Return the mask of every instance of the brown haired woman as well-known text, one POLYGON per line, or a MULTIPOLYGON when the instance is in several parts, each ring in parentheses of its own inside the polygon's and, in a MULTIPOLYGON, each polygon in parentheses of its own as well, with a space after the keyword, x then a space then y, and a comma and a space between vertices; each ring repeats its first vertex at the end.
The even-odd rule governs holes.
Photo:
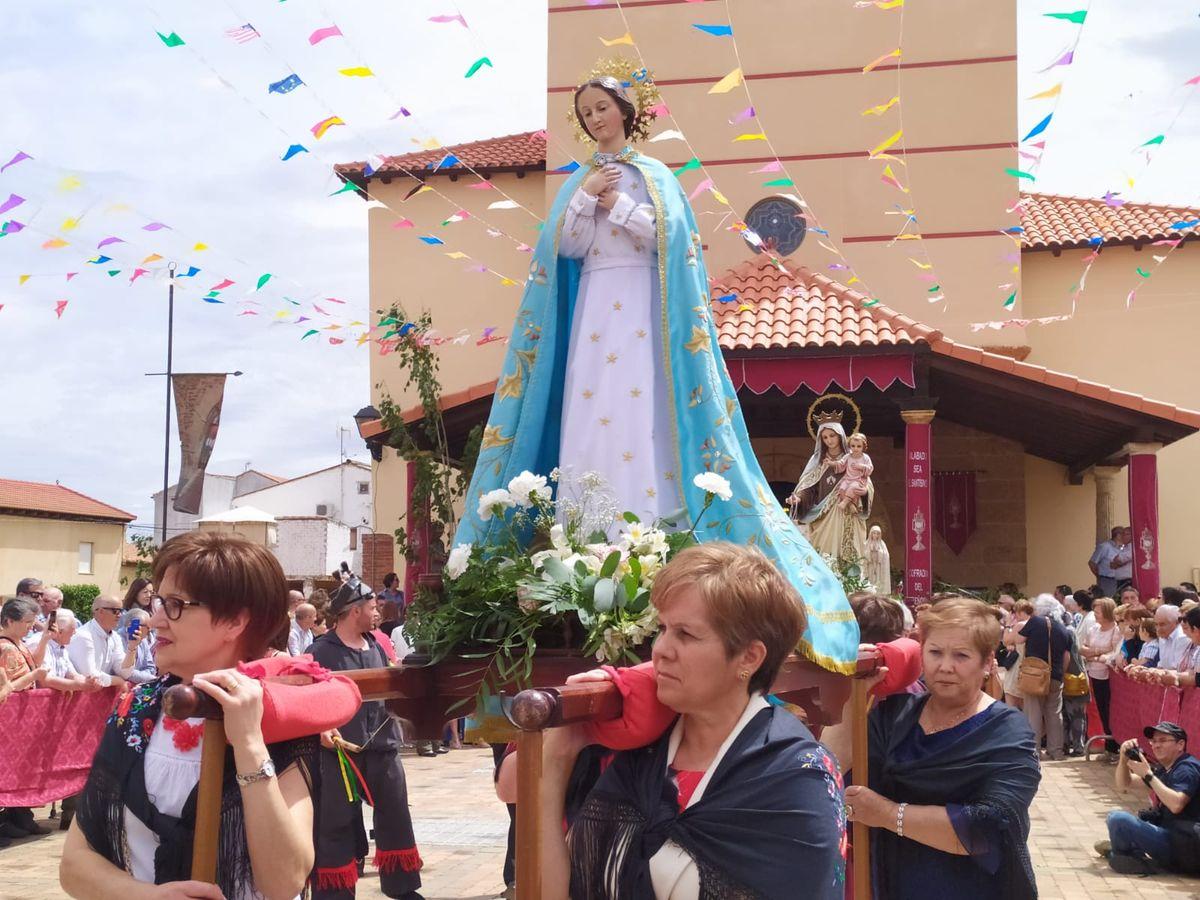
POLYGON ((122 601, 122 612, 118 620, 117 629, 123 641, 127 644, 130 638, 128 626, 136 610, 143 610, 148 618, 153 613, 152 607, 154 596, 154 585, 150 579, 138 577, 132 581, 122 601))
POLYGON ((984 694, 981 687, 1000 637, 1000 625, 986 603, 957 597, 940 602, 919 617, 926 695, 896 694, 881 701, 869 715, 869 786, 852 785, 844 791, 849 819, 871 826, 875 897, 884 900, 927 900, 934 885, 939 896, 1015 900, 1036 897, 1036 886, 1026 847, 1029 829, 1029 808, 1041 778, 1031 729, 1021 712, 984 694))
POLYGON ((210 898, 295 897, 301 893, 313 864, 312 809, 309 779, 301 758, 316 750, 315 738, 266 745, 262 730, 262 683, 236 670, 237 663, 266 656, 269 642, 287 623, 287 586, 278 561, 268 550, 239 537, 192 531, 165 542, 155 558, 154 583, 160 587, 150 624, 157 632, 157 662, 160 672, 172 673, 128 692, 108 721, 65 845, 60 871, 62 886, 72 896, 100 900, 130 900, 143 897, 210 898), (192 685, 221 704, 228 743, 217 865, 217 886, 189 880, 203 719, 177 720, 163 717, 161 705, 165 688, 180 682, 192 685))
MULTIPOLYGON (((805 615, 799 597, 768 560, 754 549, 720 541, 683 550, 657 577, 650 600, 658 610, 661 629, 652 649, 658 700, 680 715, 670 730, 648 746, 618 753, 589 791, 563 840, 564 800, 575 762, 586 741, 584 728, 572 727, 547 731, 543 763, 543 896, 588 898, 795 897, 801 883, 807 898, 840 898, 844 890, 844 819, 840 780, 834 760, 792 713, 767 703, 764 694, 803 631, 805 615)), ((583 677, 607 678, 601 671, 583 677)))

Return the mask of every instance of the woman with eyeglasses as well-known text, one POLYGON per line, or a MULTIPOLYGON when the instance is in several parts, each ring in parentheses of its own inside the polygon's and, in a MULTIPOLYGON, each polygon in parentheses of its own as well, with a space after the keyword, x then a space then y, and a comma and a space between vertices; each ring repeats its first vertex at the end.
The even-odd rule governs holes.
POLYGON ((171 674, 132 688, 110 716, 68 835, 60 869, 61 884, 70 896, 98 900, 129 900, 133 898, 291 898, 300 895, 313 864, 311 784, 303 758, 315 751, 316 739, 306 738, 267 745, 263 735, 263 690, 261 682, 237 670, 237 663, 265 657, 269 642, 287 623, 287 586, 279 563, 267 549, 237 536, 192 531, 165 542, 156 556, 153 582, 159 589, 149 624, 156 632, 158 671, 171 674), (168 686, 189 683, 221 704, 228 743, 219 834, 216 886, 189 880, 204 719, 174 720, 162 714, 162 698, 168 686))

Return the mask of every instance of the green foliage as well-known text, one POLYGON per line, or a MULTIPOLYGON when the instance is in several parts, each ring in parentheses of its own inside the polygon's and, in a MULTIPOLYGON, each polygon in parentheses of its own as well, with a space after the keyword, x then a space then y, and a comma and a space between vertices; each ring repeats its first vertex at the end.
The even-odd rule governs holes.
POLYGON ((876 593, 877 589, 865 577, 862 564, 865 561, 860 558, 839 557, 835 558, 824 556, 835 576, 841 584, 843 589, 847 595, 862 592, 876 593))
POLYGON ((454 529, 457 520, 455 505, 467 492, 482 437, 482 428, 478 427, 471 432, 461 461, 451 459, 440 404, 442 392, 439 377, 439 365, 433 342, 427 339, 432 328, 431 314, 425 310, 417 320, 410 320, 400 306, 394 304, 380 320, 378 326, 390 329, 384 333, 384 339, 399 337, 393 356, 405 377, 402 390, 407 395, 415 394, 423 411, 422 419, 407 424, 402 417, 403 410, 387 393, 380 399, 379 408, 382 420, 390 434, 389 443, 401 457, 414 465, 414 481, 409 499, 410 512, 401 517, 406 522, 395 530, 396 547, 409 563, 416 561, 420 549, 413 538, 428 525, 432 547, 431 556, 436 565, 443 562, 446 554, 445 542, 454 529))
POLYGON ((91 617, 91 604, 100 593, 100 586, 93 584, 62 584, 57 586, 63 593, 63 607, 71 609, 80 622, 87 622, 91 617))
MULTIPOLYGON (((130 535, 130 542, 135 545, 137 552, 134 572, 132 578, 149 578, 153 569, 153 562, 157 549, 153 539, 150 535, 130 535)), ((121 577, 121 587, 127 587, 131 580, 127 577, 121 577)))

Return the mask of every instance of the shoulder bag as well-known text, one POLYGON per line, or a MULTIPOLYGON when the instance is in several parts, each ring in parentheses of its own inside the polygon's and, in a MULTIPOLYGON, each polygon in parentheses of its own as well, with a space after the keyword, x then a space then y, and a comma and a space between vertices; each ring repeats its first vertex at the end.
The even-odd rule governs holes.
POLYGON ((1022 661, 1018 671, 1017 687, 1021 694, 1027 697, 1039 697, 1046 696, 1049 692, 1051 672, 1052 638, 1052 630, 1050 622, 1046 617, 1047 633, 1047 646, 1046 659, 1031 658, 1028 654, 1022 661))

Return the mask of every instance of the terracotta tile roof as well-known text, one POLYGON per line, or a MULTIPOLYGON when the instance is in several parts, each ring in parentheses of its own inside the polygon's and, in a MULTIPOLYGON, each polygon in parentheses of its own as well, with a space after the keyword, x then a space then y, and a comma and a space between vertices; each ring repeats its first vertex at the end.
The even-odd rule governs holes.
POLYGON ((725 350, 753 350, 810 347, 903 345, 941 336, 939 332, 882 305, 868 308, 861 305, 869 298, 833 280, 785 260, 781 262, 788 272, 781 271, 763 254, 743 262, 714 279, 711 294, 720 345, 725 350), (721 297, 736 294, 736 301, 720 303, 721 297))
POLYGON ((1022 247, 1026 250, 1048 250, 1085 247, 1094 237, 1102 237, 1105 244, 1140 244, 1160 240, 1200 237, 1200 222, 1185 228, 1171 228, 1172 225, 1200 220, 1200 209, 1183 207, 1129 202, 1112 208, 1101 198, 1082 198, 1048 194, 1024 194, 1025 203, 1022 208, 1022 247))
POLYGON ((1199 429, 1200 413, 1059 373, 997 353, 952 341, 938 331, 880 304, 868 308, 861 304, 868 298, 822 275, 783 260, 782 264, 792 275, 783 274, 764 254, 744 262, 715 279, 712 296, 720 343, 724 350, 775 350, 787 348, 826 348, 926 344, 936 354, 957 359, 1199 429), (721 295, 736 292, 739 299, 726 303, 718 302, 721 295))
POLYGON ((128 523, 136 519, 134 515, 61 485, 12 480, 0 478, 0 509, 18 514, 27 513, 74 518, 102 519, 128 523))
POLYGON ((139 548, 137 544, 126 541, 123 547, 122 560, 122 565, 131 565, 135 566, 140 562, 150 563, 150 560, 141 558, 139 548))
MULTIPOLYGON (((384 157, 384 162, 372 175, 382 173, 424 170, 430 171, 449 154, 477 170, 514 169, 544 169, 546 162, 546 138, 544 132, 536 131, 515 134, 398 155, 384 157)), ((354 176, 362 180, 367 162, 360 161, 335 165, 335 172, 346 177, 354 176)), ((461 172, 466 171, 465 166, 451 164, 437 169, 438 173, 461 172)))

